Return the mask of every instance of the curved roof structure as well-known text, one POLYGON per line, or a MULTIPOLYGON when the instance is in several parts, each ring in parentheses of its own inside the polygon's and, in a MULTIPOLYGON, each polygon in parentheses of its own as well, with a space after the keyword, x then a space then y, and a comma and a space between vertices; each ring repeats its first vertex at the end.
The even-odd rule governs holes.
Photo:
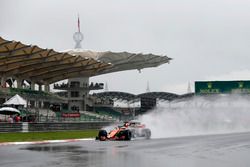
POLYGON ((164 56, 160 56, 152 54, 137 54, 125 52, 121 52, 117 53, 113 52, 102 52, 84 51, 81 49, 73 49, 63 53, 55 51, 52 49, 43 49, 35 45, 27 45, 20 42, 6 40, 0 37, 0 76, 18 78, 43 84, 50 84, 61 80, 70 78, 87 77, 108 73, 126 70, 138 69, 139 70, 145 68, 158 66, 165 63, 169 63, 171 58, 164 56))
POLYGON ((107 97, 112 99, 116 99, 128 101, 132 101, 132 100, 136 99, 136 95, 124 92, 110 91, 108 92, 103 92, 92 94, 94 95, 101 98, 103 97, 107 97))
POLYGON ((28 80, 40 83, 48 84, 65 79, 77 77, 88 76, 93 76, 112 66, 110 63, 101 62, 92 58, 88 57, 79 56, 75 56, 71 54, 57 52, 52 49, 43 49, 37 46, 30 45, 26 45, 20 42, 6 40, 0 37, 0 76, 9 77, 14 77, 28 80))
POLYGON ((114 64, 113 65, 112 67, 98 72, 97 75, 102 74, 120 71, 136 69, 140 70, 144 68, 155 67, 165 63, 169 63, 171 59, 172 58, 170 58, 166 56, 160 56, 152 54, 145 54, 137 53, 139 54, 124 52, 109 52, 111 51, 103 52, 98 52, 88 51, 80 49, 75 49, 66 51, 65 52, 75 56, 79 56, 92 58, 96 60, 98 60, 102 62, 114 64))
POLYGON ((137 99, 144 97, 159 99, 164 100, 168 100, 168 101, 176 99, 180 97, 181 96, 176 94, 165 92, 149 92, 136 95, 124 92, 108 91, 110 92, 103 92, 94 94, 95 96, 100 97, 108 97, 112 99, 116 99, 128 101, 135 101, 137 99))
POLYGON ((179 95, 167 92, 146 92, 148 93, 143 93, 136 96, 140 98, 142 97, 159 99, 164 100, 169 100, 167 101, 173 100, 179 97, 179 95))
POLYGON ((182 95, 181 95, 177 98, 180 99, 191 98, 195 96, 195 93, 187 93, 182 95))

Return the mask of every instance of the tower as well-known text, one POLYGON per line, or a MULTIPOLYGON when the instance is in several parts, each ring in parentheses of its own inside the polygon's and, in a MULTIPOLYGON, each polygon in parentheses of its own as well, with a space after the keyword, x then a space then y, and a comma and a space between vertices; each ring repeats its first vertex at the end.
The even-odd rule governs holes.
MULTIPOLYGON (((89 92, 91 88, 90 89, 89 81, 89 77, 83 77, 79 78, 70 78, 68 81, 68 101, 69 109, 75 111, 73 110, 80 111, 85 111, 87 110, 86 105, 87 107, 87 101, 89 92)), ((77 25, 78 31, 73 34, 73 38, 75 42, 75 49, 81 49, 81 42, 82 42, 84 38, 82 32, 81 34, 80 26, 80 22, 79 13, 78 16, 77 25)))
POLYGON ((81 49, 81 42, 83 41, 84 37, 80 30, 80 23, 79 14, 78 17, 78 24, 77 22, 78 26, 77 24, 78 28, 78 31, 73 34, 73 38, 76 43, 75 48, 76 49, 81 49))

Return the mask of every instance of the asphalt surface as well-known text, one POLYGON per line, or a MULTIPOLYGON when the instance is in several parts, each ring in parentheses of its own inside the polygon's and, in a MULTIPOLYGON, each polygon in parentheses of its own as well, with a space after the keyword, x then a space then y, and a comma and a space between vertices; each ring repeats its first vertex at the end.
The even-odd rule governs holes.
POLYGON ((64 167, 68 166, 73 167, 114 167, 112 166, 127 167, 133 166, 140 167, 211 167, 250 167, 250 133, 236 133, 234 134, 214 135, 171 138, 144 140, 122 141, 110 141, 106 142, 94 141, 86 141, 67 143, 44 144, 28 145, 16 145, 0 146, 0 167, 64 167))

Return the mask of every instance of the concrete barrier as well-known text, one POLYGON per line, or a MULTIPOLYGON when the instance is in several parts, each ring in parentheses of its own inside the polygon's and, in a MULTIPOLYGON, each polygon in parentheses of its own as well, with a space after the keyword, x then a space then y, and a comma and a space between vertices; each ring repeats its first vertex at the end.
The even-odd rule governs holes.
POLYGON ((23 122, 22 125, 22 132, 28 132, 29 130, 29 123, 27 122, 23 122))
POLYGON ((22 131, 22 123, 2 123, 1 121, 0 126, 0 132, 18 132, 22 131))
POLYGON ((105 126, 107 126, 113 123, 114 122, 60 122, 56 123, 0 123, 0 132, 28 132, 50 131, 54 131, 73 130, 80 130, 95 129, 99 129, 105 126))
POLYGON ((65 123, 29 123, 29 131, 54 131, 71 130, 80 130, 95 129, 99 129, 105 126, 107 126, 111 124, 113 122, 84 122, 74 123, 76 122, 67 123, 63 122, 65 123))

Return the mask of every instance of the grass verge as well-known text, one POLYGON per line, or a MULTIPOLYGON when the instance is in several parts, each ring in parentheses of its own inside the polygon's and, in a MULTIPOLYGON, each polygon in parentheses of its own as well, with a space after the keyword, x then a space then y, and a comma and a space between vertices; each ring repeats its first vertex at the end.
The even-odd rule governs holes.
POLYGON ((15 142, 32 141, 51 140, 57 140, 70 139, 89 138, 93 138, 97 135, 98 131, 99 130, 84 130, 82 131, 69 131, 51 132, 30 132, 24 133, 18 132, 4 133, 0 133, 0 142, 15 142))

